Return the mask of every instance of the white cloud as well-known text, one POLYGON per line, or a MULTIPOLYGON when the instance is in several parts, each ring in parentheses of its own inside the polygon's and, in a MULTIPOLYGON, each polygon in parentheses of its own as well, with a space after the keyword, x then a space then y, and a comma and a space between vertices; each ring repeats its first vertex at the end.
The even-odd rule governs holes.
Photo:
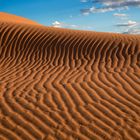
POLYGON ((115 8, 109 7, 100 8, 92 7, 88 9, 82 9, 81 12, 83 15, 87 15, 91 13, 103 13, 116 10, 121 11, 122 10, 126 10, 129 8, 126 6, 122 7, 115 8))
POLYGON ((129 30, 125 32, 122 33, 124 34, 140 34, 140 29, 135 29, 133 30, 129 30))
POLYGON ((139 27, 140 23, 135 21, 129 20, 128 22, 120 23, 116 24, 117 27, 123 27, 119 29, 123 30, 119 32, 121 33, 126 34, 140 34, 140 28, 139 27))
POLYGON ((55 21, 54 21, 51 26, 57 28, 63 28, 76 29, 84 30, 88 30, 92 29, 92 27, 87 25, 82 25, 68 24, 63 22, 55 21))
POLYGON ((113 15, 117 17, 127 17, 128 15, 127 14, 119 13, 114 13, 113 15))
POLYGON ((55 20, 52 24, 52 27, 61 28, 77 28, 79 26, 72 24, 67 24, 62 22, 56 21, 55 20))
POLYGON ((53 22, 52 25, 54 27, 61 28, 62 27, 62 23, 61 23, 57 21, 53 22))
POLYGON ((125 26, 130 27, 138 25, 139 24, 135 21, 134 21, 128 20, 130 21, 123 23, 119 23, 115 25, 119 27, 125 26))
POLYGON ((111 8, 105 8, 99 9, 95 7, 91 7, 90 10, 91 13, 95 13, 99 12, 103 13, 109 11, 113 11, 115 9, 111 8))
POLYGON ((124 32, 122 33, 125 34, 140 34, 140 28, 131 28, 129 29, 128 29, 124 32))
POLYGON ((94 7, 89 8, 85 9, 81 9, 82 14, 89 13, 104 12, 112 11, 116 10, 120 11, 121 10, 126 10, 130 7, 139 7, 140 5, 140 0, 92 0, 92 2, 94 5, 94 7))

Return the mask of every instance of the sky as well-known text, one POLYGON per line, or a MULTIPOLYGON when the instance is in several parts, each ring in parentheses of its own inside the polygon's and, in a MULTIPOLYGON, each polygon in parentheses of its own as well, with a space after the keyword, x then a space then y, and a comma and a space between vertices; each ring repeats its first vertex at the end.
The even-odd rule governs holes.
POLYGON ((46 26, 52 26, 56 28, 68 28, 82 30, 89 30, 103 32, 113 32, 129 34, 140 34, 140 0, 0 0, 0 12, 4 12, 24 17, 35 21, 46 26))

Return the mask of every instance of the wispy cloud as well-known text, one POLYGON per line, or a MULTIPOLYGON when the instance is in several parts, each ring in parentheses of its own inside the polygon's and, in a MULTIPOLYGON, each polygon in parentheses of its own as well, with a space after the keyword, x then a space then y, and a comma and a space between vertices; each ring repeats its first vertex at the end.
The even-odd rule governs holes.
POLYGON ((139 30, 135 30, 131 31, 123 32, 123 34, 140 34, 140 28, 139 30))
POLYGON ((128 29, 125 31, 121 33, 125 34, 140 34, 140 28, 131 28, 129 29, 128 29))
POLYGON ((123 23, 119 23, 114 26, 121 27, 123 27, 121 33, 126 34, 140 34, 140 26, 139 28, 140 23, 135 21, 130 20, 127 22, 123 23))
POLYGON ((128 20, 130 21, 123 23, 117 23, 116 26, 121 27, 130 27, 138 25, 139 24, 135 21, 128 20))
POLYGON ((90 30, 92 27, 93 29, 93 27, 86 25, 81 25, 69 24, 62 22, 58 21, 54 21, 51 26, 57 28, 64 28, 75 29, 86 30, 90 30))
POLYGON ((62 22, 56 21, 55 20, 52 24, 53 27, 60 28, 77 28, 79 26, 72 24, 67 24, 62 22))
POLYGON ((113 16, 118 17, 127 17, 128 15, 127 14, 119 13, 114 13, 113 16))
POLYGON ((97 8, 93 6, 93 7, 86 9, 81 9, 81 13, 84 15, 87 14, 85 15, 92 13, 103 13, 111 11, 117 10, 121 11, 119 10, 126 10, 129 8, 127 6, 121 7, 115 7, 115 8, 110 6, 109 8, 109 6, 100 8, 97 8))
MULTIPOLYGON (((140 27, 139 29, 137 28, 140 23, 132 20, 128 20, 129 17, 130 19, 130 15, 126 14, 127 13, 122 13, 121 9, 122 11, 123 9, 123 12, 126 10, 130 9, 131 11, 131 7, 139 7, 140 9, 140 0, 84 0, 86 1, 82 0, 86 3, 87 2, 91 2, 91 6, 88 8, 85 8, 81 9, 81 13, 84 15, 88 15, 92 13, 102 13, 115 11, 116 12, 112 15, 115 17, 116 17, 121 20, 120 23, 115 24, 116 28, 118 31, 119 32, 136 33, 140 33, 140 27)), ((87 7, 87 5, 85 6, 87 7)))
POLYGON ((93 6, 89 8, 85 9, 81 9, 81 12, 84 14, 90 13, 105 12, 117 10, 124 10, 129 8, 130 7, 136 7, 140 6, 140 0, 92 0, 92 3, 96 6, 93 6))

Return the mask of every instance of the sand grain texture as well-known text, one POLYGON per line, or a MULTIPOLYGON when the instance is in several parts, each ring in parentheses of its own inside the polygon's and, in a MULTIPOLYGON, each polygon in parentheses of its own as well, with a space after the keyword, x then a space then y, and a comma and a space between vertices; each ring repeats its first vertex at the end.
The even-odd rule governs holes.
POLYGON ((9 20, 11 16, 4 13, 0 13, 0 140, 140 140, 140 36, 132 35, 125 35, 105 33, 101 33, 86 31, 82 31, 63 29, 58 29, 49 27, 45 27, 35 24, 30 21, 24 19, 27 23, 22 25, 22 18, 16 17, 9 20))

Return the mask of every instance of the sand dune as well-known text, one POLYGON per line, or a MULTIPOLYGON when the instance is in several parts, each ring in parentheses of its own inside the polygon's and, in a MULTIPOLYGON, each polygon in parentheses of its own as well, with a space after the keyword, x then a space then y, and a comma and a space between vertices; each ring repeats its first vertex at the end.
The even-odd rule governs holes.
POLYGON ((0 12, 0 21, 3 22, 1 21, 5 22, 3 21, 8 22, 20 23, 25 24, 32 24, 39 25, 39 24, 31 20, 18 16, 6 13, 0 12))
POLYGON ((63 29, 59 29, 48 27, 39 26, 35 23, 15 16, 15 19, 10 15, 1 12, 0 17, 0 140, 54 140, 140 140, 140 36, 132 35, 125 35, 106 33, 101 33, 86 31, 82 31, 63 29), (22 24, 25 20, 27 24, 22 24))

